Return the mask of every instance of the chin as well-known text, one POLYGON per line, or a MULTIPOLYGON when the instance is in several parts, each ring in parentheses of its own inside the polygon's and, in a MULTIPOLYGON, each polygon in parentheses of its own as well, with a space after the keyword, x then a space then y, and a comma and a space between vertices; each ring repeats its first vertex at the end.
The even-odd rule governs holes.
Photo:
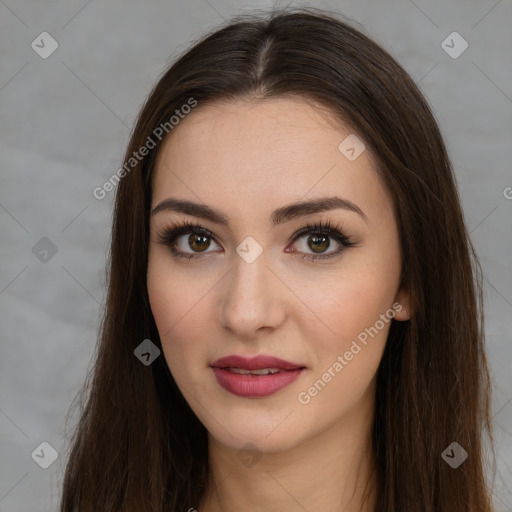
POLYGON ((290 425, 284 425, 287 420, 281 425, 278 425, 282 418, 274 424, 280 426, 268 427, 268 422, 265 422, 265 427, 260 423, 249 422, 223 423, 225 429, 217 425, 212 429, 208 429, 209 434, 218 442, 235 450, 242 450, 251 449, 248 445, 254 446, 256 450, 262 453, 269 453, 282 452, 292 448, 300 442, 299 435, 290 432, 290 425))

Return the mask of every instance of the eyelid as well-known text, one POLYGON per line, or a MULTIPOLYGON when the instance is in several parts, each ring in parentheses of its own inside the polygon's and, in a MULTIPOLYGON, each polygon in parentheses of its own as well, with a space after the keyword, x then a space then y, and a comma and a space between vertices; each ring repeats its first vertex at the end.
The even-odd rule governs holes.
MULTIPOLYGON (((298 230, 291 237, 289 243, 293 243, 304 236, 314 234, 323 234, 334 240, 343 247, 333 252, 314 254, 294 250, 289 252, 301 254, 303 259, 314 261, 331 258, 339 255, 349 247, 356 245, 356 243, 351 241, 351 237, 344 235, 344 228, 329 220, 327 221, 316 221, 311 224, 310 223, 298 230)), ((176 240, 182 236, 188 234, 195 234, 202 235, 213 240, 217 245, 221 245, 212 232, 198 223, 194 223, 189 221, 182 221, 170 225, 163 228, 157 232, 157 243, 160 245, 168 245, 174 256, 187 258, 188 260, 195 259, 202 259, 203 255, 208 254, 215 251, 195 252, 185 252, 175 248, 176 240)))

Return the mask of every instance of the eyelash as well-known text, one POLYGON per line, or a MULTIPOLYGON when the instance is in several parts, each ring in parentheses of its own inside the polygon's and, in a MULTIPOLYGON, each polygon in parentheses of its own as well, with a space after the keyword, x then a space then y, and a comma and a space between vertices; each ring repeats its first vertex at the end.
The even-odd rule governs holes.
MULTIPOLYGON (((160 245, 169 246, 171 251, 174 256, 184 258, 188 260, 202 258, 201 253, 185 253, 175 248, 175 241, 181 236, 185 234, 195 234, 204 236, 212 239, 219 245, 213 234, 199 224, 193 224, 185 220, 180 223, 173 224, 164 228, 157 233, 157 243, 160 245)), ((350 238, 343 234, 342 228, 328 221, 326 222, 317 222, 313 224, 308 224, 296 232, 291 239, 291 244, 308 234, 316 234, 325 235, 332 238, 337 242, 341 244, 342 248, 328 255, 315 255, 302 253, 301 259, 314 261, 326 259, 338 256, 348 247, 354 246, 356 244, 350 241, 350 238)))

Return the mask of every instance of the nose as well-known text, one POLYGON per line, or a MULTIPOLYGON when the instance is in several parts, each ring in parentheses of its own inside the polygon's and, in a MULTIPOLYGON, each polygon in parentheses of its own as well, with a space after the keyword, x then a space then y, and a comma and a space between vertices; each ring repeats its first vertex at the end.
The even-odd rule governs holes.
POLYGON ((261 330, 271 330, 279 327, 284 321, 286 315, 285 296, 285 287, 270 268, 267 253, 264 251, 256 260, 249 263, 237 255, 234 259, 233 266, 224 280, 224 284, 221 290, 222 296, 220 317, 221 321, 221 327, 228 330, 238 338, 243 339, 249 339, 257 334, 261 330))

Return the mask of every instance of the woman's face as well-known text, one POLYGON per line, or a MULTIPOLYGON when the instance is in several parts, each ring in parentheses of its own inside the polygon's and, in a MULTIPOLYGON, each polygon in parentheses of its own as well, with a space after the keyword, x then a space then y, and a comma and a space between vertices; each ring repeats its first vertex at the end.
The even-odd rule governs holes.
MULTIPOLYGON (((262 102, 234 102, 198 107, 176 127, 160 149, 153 178, 151 211, 168 198, 207 206, 219 214, 224 223, 197 211, 161 208, 152 214, 147 281, 150 303, 162 343, 164 357, 177 384, 193 411, 216 440, 236 450, 251 442, 262 452, 289 449, 350 421, 373 410, 376 374, 392 319, 406 320, 407 295, 398 291, 401 268, 399 238, 391 201, 375 170, 369 151, 346 127, 328 122, 328 113, 298 99, 275 99, 262 102), (274 356, 303 368, 293 371, 265 361, 255 367, 280 369, 276 375, 240 374, 240 370, 213 369, 215 361, 232 354, 248 358, 260 355, 274 356), (187 227, 168 245, 159 243, 158 235, 170 227, 190 223, 208 231, 195 234, 187 227), (345 200, 324 205, 324 209, 290 205, 336 197, 345 200), (316 228, 293 239, 298 230, 319 223, 331 223, 331 234, 316 228), (347 247, 335 232, 348 238, 347 247), (183 256, 173 255, 172 247, 183 256)), ((227 366, 243 368, 244 363, 231 362, 227 366)))

